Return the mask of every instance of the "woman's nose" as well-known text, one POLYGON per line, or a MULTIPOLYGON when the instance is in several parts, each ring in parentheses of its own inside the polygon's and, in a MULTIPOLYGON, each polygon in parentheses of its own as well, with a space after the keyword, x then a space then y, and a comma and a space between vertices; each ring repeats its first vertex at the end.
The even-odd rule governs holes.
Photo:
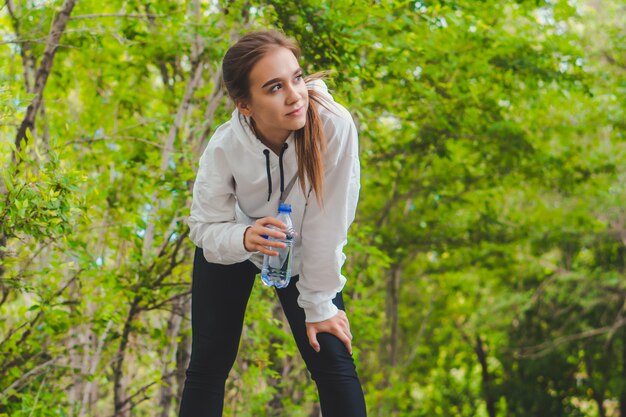
POLYGON ((300 92, 296 86, 292 85, 288 87, 288 91, 286 97, 288 105, 289 104, 297 102, 301 97, 301 93, 300 92))

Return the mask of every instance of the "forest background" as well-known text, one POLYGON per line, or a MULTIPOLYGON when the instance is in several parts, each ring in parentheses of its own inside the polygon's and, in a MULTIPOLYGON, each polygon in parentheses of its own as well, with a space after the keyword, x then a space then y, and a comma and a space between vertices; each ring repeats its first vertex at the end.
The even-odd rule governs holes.
MULTIPOLYGON (((4 0, 0 12, 0 416, 159 416, 176 416, 190 345, 190 278, 193 250, 185 223, 198 159, 216 126, 228 119, 232 109, 220 81, 219 63, 227 47, 249 29, 280 28, 301 42, 305 71, 334 70, 328 82, 336 99, 351 110, 360 132, 362 187, 357 219, 351 229, 344 273, 348 278, 345 296, 353 331, 355 353, 371 416, 550 416, 626 416, 626 114, 626 5, 620 0, 259 1, 167 0, 4 0)), ((296 350, 274 293, 257 283, 249 306, 239 355, 226 388, 226 416, 319 416, 315 389, 296 350)))

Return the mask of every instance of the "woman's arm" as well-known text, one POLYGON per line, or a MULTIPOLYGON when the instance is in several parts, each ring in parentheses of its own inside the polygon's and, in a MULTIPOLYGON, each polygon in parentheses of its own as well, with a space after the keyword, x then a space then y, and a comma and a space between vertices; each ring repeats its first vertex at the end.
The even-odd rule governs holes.
POLYGON ((326 122, 325 130, 328 140, 328 147, 325 162, 324 198, 321 207, 313 194, 309 199, 302 225, 301 266, 300 280, 297 284, 300 293, 299 304, 305 311, 307 323, 322 322, 335 316, 338 311, 332 300, 343 287, 346 280, 341 274, 341 268, 345 259, 343 248, 347 241, 347 231, 354 218, 358 199, 360 169, 358 155, 358 136, 356 128, 349 113, 337 105, 337 114, 330 115, 326 122))
POLYGON ((210 141, 199 163, 199 168, 193 190, 193 199, 188 224, 190 228, 190 238, 197 246, 202 248, 206 261, 223 264, 231 264, 241 262, 249 258, 251 253, 247 251, 244 245, 244 234, 249 225, 235 223, 235 206, 236 202, 233 177, 223 150, 217 142, 210 141))

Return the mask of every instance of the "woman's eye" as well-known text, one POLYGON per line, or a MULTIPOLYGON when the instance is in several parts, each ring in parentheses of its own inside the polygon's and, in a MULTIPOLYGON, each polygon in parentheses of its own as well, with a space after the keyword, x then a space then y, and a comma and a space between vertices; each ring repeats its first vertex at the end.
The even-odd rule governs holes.
POLYGON ((299 81, 303 79, 303 76, 304 75, 300 74, 296 76, 296 80, 299 81))
POLYGON ((272 87, 271 86, 270 92, 274 92, 279 91, 277 90, 281 88, 281 85, 279 84, 277 84, 272 87))

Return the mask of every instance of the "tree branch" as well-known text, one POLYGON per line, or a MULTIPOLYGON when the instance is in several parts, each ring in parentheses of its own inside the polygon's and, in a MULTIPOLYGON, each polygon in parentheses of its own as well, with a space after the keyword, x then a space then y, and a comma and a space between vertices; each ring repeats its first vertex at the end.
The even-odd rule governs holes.
POLYGON ((612 324, 612 325, 570 335, 559 337, 553 340, 547 341, 538 345, 524 348, 517 350, 518 355, 523 358, 537 358, 545 355, 549 353, 559 346, 572 342, 615 332, 626 325, 626 317, 622 317, 612 324))
POLYGON ((170 223, 167 230, 165 234, 164 233, 165 238, 156 253, 163 254, 166 247, 170 241, 175 232, 176 227, 178 222, 183 220, 186 218, 183 216, 178 216, 180 209, 175 213, 175 216, 170 223))
POLYGON ((78 139, 67 142, 61 146, 67 146, 72 144, 81 143, 90 143, 98 141, 104 141, 109 140, 114 141, 119 140, 136 141, 148 144, 157 148, 164 149, 164 148, 161 144, 144 139, 136 137, 128 136, 119 136, 115 137, 103 136, 105 137, 94 138, 78 139))
POLYGON ((3 285, 0 282, 0 286, 2 289, 2 297, 0 300, 0 307, 5 303, 8 298, 9 293, 9 289, 8 287, 3 285))
POLYGON ((100 14, 91 14, 81 15, 70 17, 70 20, 89 19, 93 19, 109 17, 137 18, 141 19, 142 18, 154 19, 159 18, 165 17, 167 15, 143 14, 135 14, 113 13, 104 13, 100 14))
MULTIPOLYGON (((177 253, 180 248, 183 241, 185 240, 189 233, 189 229, 188 228, 177 238, 173 254, 171 255, 170 270, 175 266, 175 261, 177 253)), ((162 281, 167 275, 167 270, 163 273, 160 276, 152 285, 159 285, 162 281)), ((152 274, 153 271, 157 264, 156 259, 155 259, 147 270, 148 274, 152 274)), ((157 254, 157 259, 165 256, 166 250, 168 246, 162 247, 162 251, 157 254)))
POLYGON ((603 55, 608 62, 613 65, 616 66, 621 69, 626 71, 626 64, 621 63, 616 60, 609 52, 605 51, 604 53, 603 51, 603 55))
POLYGON ((59 357, 48 360, 48 361, 38 365, 18 378, 8 387, 0 394, 0 397, 6 397, 11 390, 17 387, 24 381, 33 375, 38 373, 41 369, 46 367, 57 361, 59 357))
POLYGON ((145 394, 145 391, 157 382, 155 380, 139 389, 139 390, 130 396, 120 403, 120 408, 116 409, 112 417, 117 417, 121 413, 132 410, 133 406, 138 404, 150 398, 146 395, 138 401, 133 402, 132 400, 136 397, 141 394, 145 394))
MULTIPOLYGON (((28 322, 25 322, 17 328, 9 332, 9 333, 0 344, 0 346, 5 343, 15 334, 24 327, 29 326, 24 332, 17 343, 18 346, 24 344, 24 343, 31 333, 34 326, 40 318, 44 315, 44 310, 39 308, 39 311, 35 317, 28 322)), ((83 270, 81 269, 76 272, 74 276, 70 278, 66 284, 53 295, 50 299, 52 299, 60 296, 79 275, 83 270)), ((4 373, 8 369, 17 364, 25 358, 20 357, 10 361, 4 362, 0 368, 0 375, 4 373)), ((49 300, 43 300, 41 304, 47 305, 49 300)))
POLYGON ((191 291, 192 290, 188 290, 186 291, 181 293, 177 293, 169 298, 158 303, 150 305, 146 305, 146 306, 142 308, 142 310, 147 311, 156 310, 165 305, 173 301, 176 301, 184 298, 190 295, 191 291))
POLYGON ((11 44, 29 44, 33 43, 40 44, 45 44, 47 43, 43 41, 48 38, 44 37, 43 38, 33 39, 17 39, 5 41, 0 42, 0 45, 11 44))

